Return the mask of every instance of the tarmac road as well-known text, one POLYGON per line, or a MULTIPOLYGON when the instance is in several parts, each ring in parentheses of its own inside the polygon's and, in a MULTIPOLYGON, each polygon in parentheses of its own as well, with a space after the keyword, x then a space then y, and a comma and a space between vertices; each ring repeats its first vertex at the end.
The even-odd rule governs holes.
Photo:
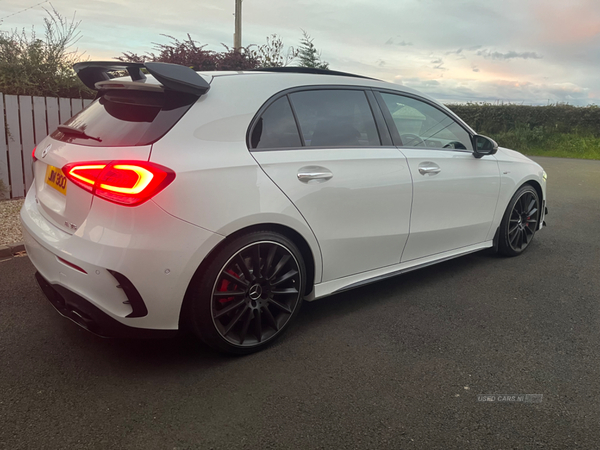
POLYGON ((225 357, 212 353, 193 341, 181 339, 150 341, 105 340, 94 337, 58 315, 36 287, 33 267, 25 256, 0 262, 0 449, 69 448, 88 449, 327 448, 487 449, 492 448, 598 448, 600 437, 600 161, 536 158, 549 173, 548 227, 537 234, 528 252, 517 258, 502 258, 481 252, 305 305, 297 323, 277 345, 259 354, 240 358, 225 357), (542 402, 479 402, 477 394, 543 394, 542 402))

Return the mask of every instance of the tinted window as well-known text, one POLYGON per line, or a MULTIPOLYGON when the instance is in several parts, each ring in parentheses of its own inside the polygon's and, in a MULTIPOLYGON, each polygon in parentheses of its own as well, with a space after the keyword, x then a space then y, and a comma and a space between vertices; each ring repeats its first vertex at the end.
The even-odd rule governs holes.
POLYGON ((68 120, 65 124, 79 129, 95 139, 87 139, 77 135, 56 130, 50 137, 65 142, 70 142, 88 146, 112 147, 117 146, 141 146, 151 144, 167 133, 199 97, 190 95, 173 92, 166 93, 129 90, 113 90, 107 92, 85 109, 68 120))
POLYGON ((427 103, 400 95, 381 93, 391 115, 402 142, 402 146, 411 147, 451 148, 472 150, 471 138, 468 132, 463 128, 448 115, 427 103))
POLYGON ((290 98, 298 119, 299 124, 306 146, 331 147, 353 147, 380 146, 380 140, 369 104, 364 91, 354 90, 315 90, 290 94, 290 98))
POLYGON ((287 97, 282 97, 269 106, 258 120, 253 130, 251 138, 251 147, 255 149, 275 149, 295 147, 301 147, 301 141, 289 102, 287 97))

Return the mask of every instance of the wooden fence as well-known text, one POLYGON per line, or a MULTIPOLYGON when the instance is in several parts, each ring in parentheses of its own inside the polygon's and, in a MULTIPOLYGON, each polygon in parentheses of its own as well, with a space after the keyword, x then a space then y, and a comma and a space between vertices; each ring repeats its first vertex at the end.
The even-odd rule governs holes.
POLYGON ((59 124, 64 122, 90 104, 93 100, 27 96, 4 95, 0 92, 0 116, 3 120, 0 126, 0 179, 6 188, 5 197, 12 198, 24 197, 33 180, 32 165, 32 151, 39 142, 56 129, 59 124))

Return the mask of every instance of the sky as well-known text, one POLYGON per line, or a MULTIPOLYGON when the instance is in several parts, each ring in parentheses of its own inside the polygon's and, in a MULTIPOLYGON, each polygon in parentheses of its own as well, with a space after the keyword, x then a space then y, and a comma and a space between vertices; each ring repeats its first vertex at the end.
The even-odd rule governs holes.
MULTIPOLYGON (((445 103, 474 102, 504 102, 540 105, 559 102, 577 105, 600 104, 600 0, 327 0, 243 0, 243 45, 264 44, 267 36, 275 33, 281 37, 286 47, 299 45, 303 29, 313 38, 323 60, 329 62, 331 69, 356 73, 415 88, 445 103)), ((81 37, 75 47, 92 60, 110 60, 124 52, 144 53, 152 51, 153 43, 168 43, 167 34, 181 40, 189 33, 193 39, 215 51, 222 50, 221 42, 232 47, 234 22, 234 0, 64 0, 54 0, 38 5, 41 0, 0 0, 0 31, 33 27, 38 34, 43 33, 44 10, 53 7, 63 16, 81 21, 79 27, 81 37)))

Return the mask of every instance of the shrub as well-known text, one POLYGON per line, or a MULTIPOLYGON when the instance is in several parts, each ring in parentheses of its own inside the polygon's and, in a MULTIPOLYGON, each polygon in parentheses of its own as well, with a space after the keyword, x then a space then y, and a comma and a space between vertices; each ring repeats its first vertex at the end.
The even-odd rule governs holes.
POLYGON ((149 61, 170 63, 184 65, 198 71, 231 70, 246 70, 260 67, 260 62, 256 54, 247 48, 242 48, 238 53, 223 44, 226 50, 223 52, 216 52, 205 49, 206 45, 200 45, 187 34, 187 39, 181 41, 174 37, 165 35, 171 41, 166 44, 161 44, 155 43, 154 47, 157 53, 148 53, 144 55, 140 55, 129 52, 125 52, 120 56, 115 58, 120 61, 127 62, 144 62, 149 61))
POLYGON ((564 104, 558 104, 543 106, 532 106, 509 104, 468 103, 463 105, 451 104, 447 106, 478 132, 491 134, 502 133, 517 129, 538 130, 537 133, 547 132, 574 133, 572 132, 589 133, 600 137, 600 107, 595 105, 580 107, 564 104))
POLYGON ((5 94, 65 97, 74 97, 93 98, 95 94, 81 83, 72 68, 73 64, 81 60, 81 55, 75 50, 69 50, 81 36, 77 29, 80 23, 73 18, 69 21, 53 9, 46 12, 49 16, 44 19, 44 38, 39 38, 32 27, 30 34, 23 30, 12 30, 8 32, 0 32, 0 91, 5 94))

